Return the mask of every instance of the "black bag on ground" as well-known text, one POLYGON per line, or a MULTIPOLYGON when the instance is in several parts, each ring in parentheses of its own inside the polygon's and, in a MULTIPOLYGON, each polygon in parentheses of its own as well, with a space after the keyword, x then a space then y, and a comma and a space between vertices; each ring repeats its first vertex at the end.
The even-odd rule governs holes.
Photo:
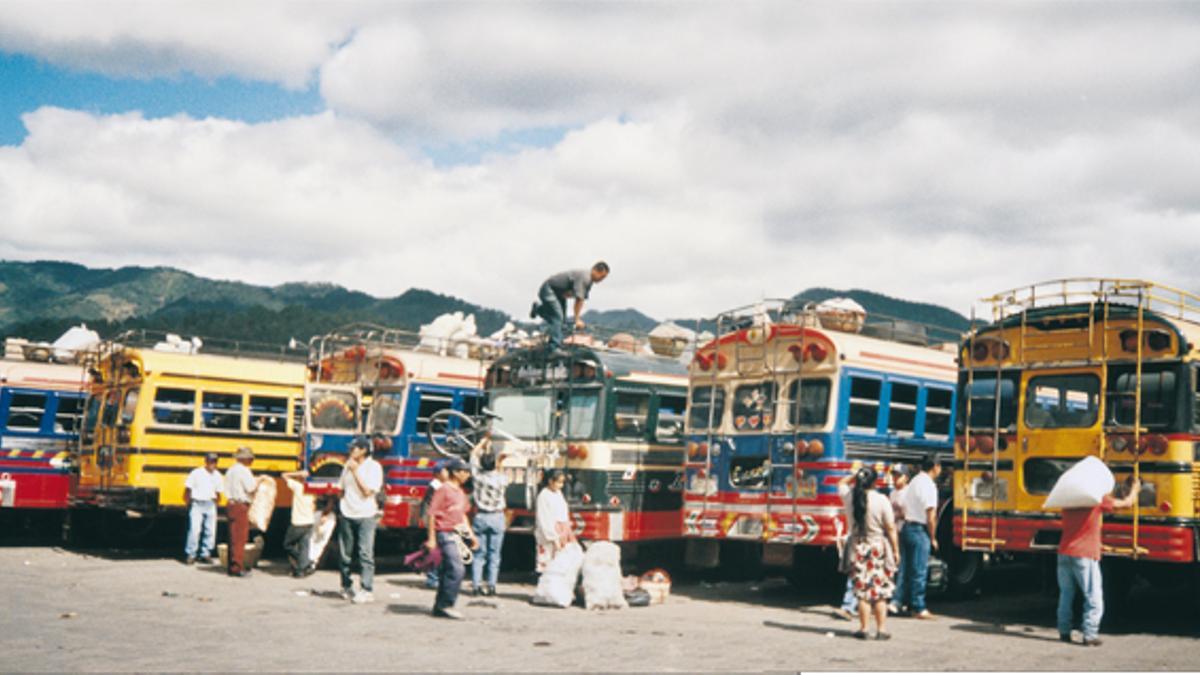
POLYGON ((641 588, 637 588, 633 590, 624 592, 624 596, 626 601, 630 607, 645 607, 651 605, 651 594, 646 590, 641 588))

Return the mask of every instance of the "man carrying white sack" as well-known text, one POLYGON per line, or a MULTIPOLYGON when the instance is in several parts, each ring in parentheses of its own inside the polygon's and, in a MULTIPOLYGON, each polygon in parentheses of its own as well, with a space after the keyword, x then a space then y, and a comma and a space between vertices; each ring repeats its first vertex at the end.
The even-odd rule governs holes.
POLYGON ((1061 641, 1070 643, 1074 620, 1073 603, 1077 592, 1082 595, 1083 603, 1082 631, 1084 646, 1100 646, 1098 633, 1103 611, 1103 590, 1100 566, 1103 514, 1132 506, 1140 489, 1140 481, 1133 480, 1127 495, 1121 499, 1115 499, 1109 494, 1104 494, 1098 503, 1089 507, 1062 508, 1062 537, 1058 548, 1057 567, 1057 579, 1060 591, 1057 613, 1057 625, 1061 641))

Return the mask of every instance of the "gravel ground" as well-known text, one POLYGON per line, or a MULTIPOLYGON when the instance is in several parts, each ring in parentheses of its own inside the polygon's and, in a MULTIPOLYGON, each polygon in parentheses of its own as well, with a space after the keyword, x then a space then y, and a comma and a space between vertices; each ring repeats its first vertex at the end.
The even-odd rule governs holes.
POLYGON ((418 575, 398 571, 394 556, 385 556, 372 605, 353 605, 337 598, 337 573, 325 570, 300 581, 287 576, 279 562, 268 561, 249 579, 228 578, 215 568, 189 567, 158 553, 73 552, 50 546, 0 547, 0 588, 4 589, 0 622, 0 671, 484 670, 559 671, 1030 670, 1185 670, 1200 665, 1200 635, 1194 613, 1170 610, 1179 596, 1140 587, 1128 614, 1104 635, 1104 645, 1096 648, 1060 644, 1053 624, 1054 598, 1031 587, 1027 571, 992 580, 984 596, 970 601, 930 603, 939 620, 891 619, 891 642, 853 640, 853 625, 835 618, 828 603, 834 592, 796 591, 777 578, 753 582, 681 581, 665 605, 609 612, 533 607, 527 602, 532 586, 503 578, 498 598, 459 600, 467 621, 436 620, 428 616, 433 594, 421 587, 418 575))

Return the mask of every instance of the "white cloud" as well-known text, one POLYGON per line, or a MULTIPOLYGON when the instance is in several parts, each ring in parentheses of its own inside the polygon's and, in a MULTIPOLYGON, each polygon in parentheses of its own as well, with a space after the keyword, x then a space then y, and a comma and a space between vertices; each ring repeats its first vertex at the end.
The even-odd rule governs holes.
POLYGON ((181 117, 151 120, 45 108, 25 117, 30 136, 18 147, 0 148, 0 256, 69 258, 99 264, 174 264, 205 274, 264 282, 330 280, 385 296, 424 286, 521 314, 544 275, 605 257, 615 271, 593 297, 598 307, 634 306, 658 316, 698 315, 811 286, 860 287, 967 310, 972 298, 1036 280, 1073 275, 1141 276, 1200 291, 1200 238, 1200 15, 1193 5, 831 4, 319 4, 294 5, 170 5, 171 10, 125 5, 50 14, 24 5, 0 5, 0 46, 103 72, 145 76, 181 70, 274 80, 296 87, 316 77, 331 112, 261 124, 181 117), (429 143, 485 140, 499 132, 549 126, 573 129, 554 146, 488 156, 474 164, 442 169, 414 149, 429 143))

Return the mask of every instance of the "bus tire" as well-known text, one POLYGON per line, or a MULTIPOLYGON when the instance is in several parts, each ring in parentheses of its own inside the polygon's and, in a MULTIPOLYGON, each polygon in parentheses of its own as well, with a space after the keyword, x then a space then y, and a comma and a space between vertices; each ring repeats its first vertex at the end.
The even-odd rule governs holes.
POLYGON ((981 584, 984 568, 984 562, 983 553, 976 551, 967 551, 951 548, 951 554, 947 556, 948 572, 948 582, 947 593, 949 597, 956 599, 963 599, 974 598, 981 594, 981 584))
POLYGON ((762 546, 756 542, 736 541, 726 540, 721 543, 719 563, 718 567, 721 578, 733 581, 747 581, 761 579, 764 573, 764 568, 762 562, 762 546))
POLYGON ((1110 558, 1101 559, 1101 574, 1103 589, 1105 624, 1109 624, 1125 614, 1130 602, 1131 591, 1137 576, 1135 562, 1126 558, 1110 558))

